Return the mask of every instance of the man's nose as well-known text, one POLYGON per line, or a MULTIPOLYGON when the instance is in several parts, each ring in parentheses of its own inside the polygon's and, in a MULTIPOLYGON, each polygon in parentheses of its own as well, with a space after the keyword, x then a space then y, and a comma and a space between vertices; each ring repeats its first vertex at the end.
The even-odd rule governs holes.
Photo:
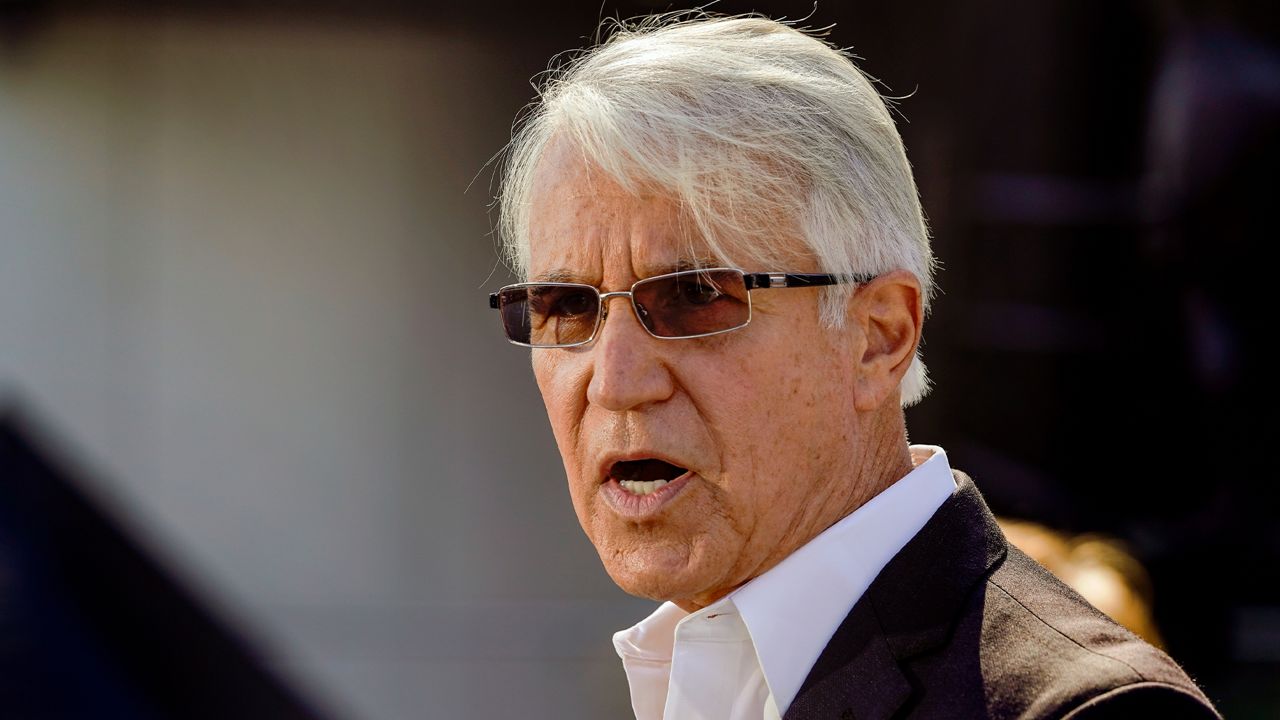
POLYGON ((660 340, 650 335, 641 324, 628 294, 605 294, 602 298, 604 319, 591 348, 593 367, 588 389, 588 399, 591 403, 611 411, 626 411, 669 398, 673 391, 674 383, 666 363, 663 344, 671 341, 660 340))

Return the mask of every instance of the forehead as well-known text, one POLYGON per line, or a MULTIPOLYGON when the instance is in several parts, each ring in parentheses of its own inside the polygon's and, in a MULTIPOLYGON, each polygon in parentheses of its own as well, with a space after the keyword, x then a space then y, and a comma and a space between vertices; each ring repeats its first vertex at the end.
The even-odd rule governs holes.
POLYGON ((612 276, 641 278, 677 269, 728 263, 724 258, 716 258, 698 234, 680 204, 670 193, 638 184, 627 188, 600 168, 584 160, 578 151, 566 143, 552 143, 537 166, 530 198, 529 231, 531 280, 568 280, 597 283, 612 276))

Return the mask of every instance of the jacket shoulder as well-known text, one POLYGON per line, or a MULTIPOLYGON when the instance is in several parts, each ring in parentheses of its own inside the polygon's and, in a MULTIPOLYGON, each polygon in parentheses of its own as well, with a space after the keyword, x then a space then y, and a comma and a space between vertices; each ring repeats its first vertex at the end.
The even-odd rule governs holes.
POLYGON ((1154 716, 1177 718, 1219 718, 1199 688, 1169 656, 1111 620, 1025 554, 1010 545, 1007 556, 981 586, 973 601, 981 603, 982 625, 979 659, 983 671, 985 702, 992 717, 1065 718, 1080 720, 1115 717, 1154 716))
POLYGON ((819 656, 785 715, 790 720, 851 716, 879 720, 891 718, 961 718, 1083 720, 1118 717, 1219 718, 1193 681, 1167 655, 1125 630, 1008 542, 970 477, 953 468, 957 488, 916 535, 888 563, 849 612, 819 656))

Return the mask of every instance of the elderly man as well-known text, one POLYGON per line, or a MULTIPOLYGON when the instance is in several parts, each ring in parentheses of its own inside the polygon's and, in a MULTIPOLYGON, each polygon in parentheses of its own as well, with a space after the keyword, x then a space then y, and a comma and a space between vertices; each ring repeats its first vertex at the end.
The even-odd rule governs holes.
POLYGON ((527 279, 490 296, 511 342, 532 347, 533 369, 564 464, 577 517, 613 580, 629 593, 666 602, 640 623, 615 635, 637 718, 1217 717, 1206 698, 1172 660, 1114 624, 1006 542, 974 485, 937 446, 908 444, 902 409, 928 389, 918 347, 933 288, 934 263, 915 187, 899 136, 881 98, 845 55, 805 33, 762 18, 657 19, 618 32, 553 75, 513 142, 501 186, 502 232, 512 265, 527 279))

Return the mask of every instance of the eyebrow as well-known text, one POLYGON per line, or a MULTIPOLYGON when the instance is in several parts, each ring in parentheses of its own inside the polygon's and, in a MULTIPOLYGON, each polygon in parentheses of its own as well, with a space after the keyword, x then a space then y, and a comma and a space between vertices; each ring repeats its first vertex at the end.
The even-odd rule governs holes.
POLYGON ((568 269, 561 268, 542 273, 530 279, 533 282, 572 282, 583 283, 578 273, 568 269))
POLYGON ((726 266, 723 262, 711 257, 704 256, 696 258, 681 258, 672 266, 655 274, 663 274, 667 272, 672 272, 703 269, 726 266))
MULTIPOLYGON (((680 258, 674 263, 656 268, 655 271, 644 276, 651 277, 676 272, 725 266, 722 262, 713 258, 704 256, 695 258, 680 258)), ((593 285, 595 283, 587 282, 581 273, 567 268, 557 268, 539 274, 530 280, 534 282, 559 282, 576 283, 593 285)))

